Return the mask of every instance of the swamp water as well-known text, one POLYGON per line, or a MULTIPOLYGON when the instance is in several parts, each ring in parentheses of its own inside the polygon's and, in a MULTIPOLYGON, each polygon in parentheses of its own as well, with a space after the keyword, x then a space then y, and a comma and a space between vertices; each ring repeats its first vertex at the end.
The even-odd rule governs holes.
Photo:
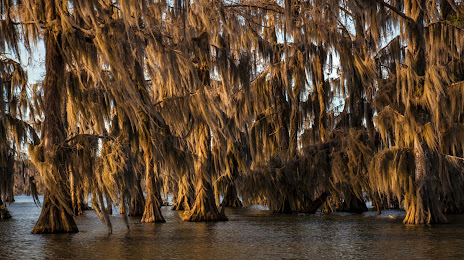
MULTIPOLYGON (((167 222, 159 224, 141 224, 139 218, 130 218, 130 231, 127 231, 122 217, 118 214, 111 216, 113 227, 113 234, 109 234, 106 225, 101 222, 93 211, 87 211, 81 216, 75 218, 80 231, 76 234, 38 235, 30 234, 41 212, 33 202, 31 196, 16 196, 16 202, 8 205, 12 219, 0 221, 0 259, 58 259, 63 258, 84 259, 375 259, 464 259, 464 215, 448 216, 451 224, 432 226, 414 226, 401 224, 405 213, 401 211, 385 211, 379 216, 373 210, 360 215, 344 214, 287 215, 271 213, 259 207, 253 207, 242 209, 225 209, 230 221, 213 223, 195 223, 185 222, 180 219, 180 212, 171 211, 169 207, 163 207, 162 212, 167 222)), ((114 208, 113 212, 119 212, 119 208, 114 208)))

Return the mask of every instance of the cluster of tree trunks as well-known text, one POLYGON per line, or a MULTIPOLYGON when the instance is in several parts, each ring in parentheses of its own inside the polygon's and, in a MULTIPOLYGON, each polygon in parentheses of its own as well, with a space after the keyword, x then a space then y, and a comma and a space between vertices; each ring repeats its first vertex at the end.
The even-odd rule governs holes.
MULTIPOLYGON (((446 91, 464 83, 462 43, 449 43, 462 30, 463 1, 440 0, 431 5, 425 0, 385 1, 333 1, 329 3, 290 1, 257 1, 253 5, 240 1, 234 4, 223 1, 179 1, 155 3, 159 13, 152 14, 132 3, 112 3, 82 4, 78 1, 47 0, 37 10, 30 8, 26 21, 22 21, 21 12, 17 10, 17 26, 23 26, 25 39, 31 37, 28 25, 36 25, 34 33, 43 38, 45 45, 45 78, 42 84, 43 96, 34 100, 43 111, 41 144, 35 146, 41 155, 38 164, 45 184, 45 194, 42 211, 33 233, 78 232, 74 217, 88 209, 83 185, 97 189, 102 213, 112 214, 113 199, 121 197, 120 214, 141 218, 142 222, 163 222, 160 174, 172 174, 176 193, 172 210, 184 210, 183 219, 187 221, 225 221, 224 207, 242 207, 240 175, 267 170, 266 181, 255 185, 268 185, 265 194, 278 193, 273 199, 248 191, 256 201, 267 201, 271 210, 281 213, 315 213, 325 202, 337 205, 336 210, 357 213, 367 211, 365 197, 372 201, 379 213, 388 206, 382 196, 394 194, 407 212, 404 224, 447 223, 443 212, 463 212, 464 199, 453 195, 463 187, 443 188, 452 181, 443 176, 443 159, 450 155, 455 161, 464 159, 455 155, 464 149, 463 144, 443 145, 447 132, 458 140, 462 126, 462 112, 448 122, 438 120, 445 114, 440 106, 442 102, 456 103, 446 91), (103 137, 101 142, 116 141, 125 151, 115 164, 123 165, 120 177, 108 186, 119 186, 110 192, 97 173, 87 184, 78 183, 81 177, 70 169, 69 128, 67 113, 75 112, 80 117, 88 116, 88 111, 71 111, 67 100, 73 90, 97 100, 97 91, 111 105, 106 116, 76 123, 77 132, 103 137), (404 149, 409 151, 411 165, 397 165, 394 174, 407 168, 409 176, 398 183, 381 185, 367 180, 371 170, 366 165, 375 162, 375 156, 390 149, 404 149), (214 193, 216 185, 213 164, 217 160, 229 161, 226 187, 214 193), (336 136, 339 131, 345 136, 357 131, 365 134, 358 147, 335 143, 344 139, 336 136), (391 28, 399 31, 397 46, 381 35, 391 28), (340 57, 337 81, 327 76, 333 67, 332 56, 340 57), (446 61, 433 61, 431 50, 438 50, 439 54, 454 53, 446 61), (237 139, 250 149, 251 156, 235 151, 237 139), (74 47, 68 33, 82 40, 79 51, 69 52, 74 47), (195 172, 181 172, 188 167, 174 165, 176 155, 195 172), (108 133, 107 126, 112 119, 112 128, 121 123, 123 130, 108 133), (75 75, 82 86, 72 90, 71 75, 75 75), (84 54, 88 51, 94 53, 98 61, 93 64, 84 54), (328 31, 324 35, 316 31, 322 20, 328 31), (213 144, 222 142, 219 153, 213 154, 213 144), (344 100, 344 109, 335 108, 337 99, 344 100), (214 194, 224 194, 219 208, 214 194), (144 174, 134 170, 137 163, 144 166, 144 174), (336 154, 342 163, 328 166, 332 161, 336 154), (317 160, 312 168, 326 167, 322 170, 304 168, 317 160), (384 111, 394 111, 383 119, 379 115, 384 111), (318 152, 325 153, 324 160, 317 161, 318 152), (293 171, 281 170, 294 163, 293 171), (314 174, 301 183, 308 171, 314 174), (121 36, 120 43, 109 39, 121 36), (103 72, 91 71, 98 65, 103 72), (341 15, 351 18, 341 22, 341 15), (317 149, 314 157, 309 148, 317 149), (130 179, 124 188, 124 177, 130 179), (309 135, 299 135, 307 130, 309 135), (444 67, 443 73, 436 67, 444 67)), ((0 194, 0 219, 11 217, 2 200, 12 202, 14 196, 0 194)), ((24 0, 24 6, 36 6, 34 1, 24 0)), ((148 1, 142 1, 141 6, 155 7, 148 1)), ((2 38, 8 44, 16 37, 2 38)))

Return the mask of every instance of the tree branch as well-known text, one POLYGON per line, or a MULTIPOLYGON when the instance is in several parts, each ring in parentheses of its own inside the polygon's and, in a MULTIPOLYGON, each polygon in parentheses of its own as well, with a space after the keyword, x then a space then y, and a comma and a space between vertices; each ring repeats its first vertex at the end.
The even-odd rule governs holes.
POLYGON ((190 92, 192 93, 187 93, 186 95, 182 96, 174 96, 166 98, 155 103, 154 101, 153 106, 157 106, 164 102, 180 100, 185 98, 189 98, 189 97, 194 95, 198 93, 195 92, 190 92))
POLYGON ((94 134, 77 134, 70 137, 65 140, 64 139, 64 143, 68 143, 74 140, 79 137, 90 138, 107 139, 112 140, 110 139, 114 139, 114 138, 107 134, 98 135, 94 134))
POLYGON ((446 21, 438 21, 428 24, 425 26, 426 28, 432 26, 436 24, 443 24, 451 27, 457 30, 464 32, 464 28, 462 28, 452 23, 450 23, 446 21))
POLYGON ((263 4, 265 5, 252 4, 243 3, 239 4, 234 4, 224 5, 224 8, 255 8, 262 9, 262 10, 274 12, 282 14, 284 13, 284 9, 281 7, 277 5, 263 4))
POLYGON ((408 16, 404 13, 400 11, 397 7, 393 6, 388 3, 387 3, 382 0, 376 0, 381 6, 389 8, 391 10, 410 23, 414 24, 415 22, 416 24, 415 20, 408 16))

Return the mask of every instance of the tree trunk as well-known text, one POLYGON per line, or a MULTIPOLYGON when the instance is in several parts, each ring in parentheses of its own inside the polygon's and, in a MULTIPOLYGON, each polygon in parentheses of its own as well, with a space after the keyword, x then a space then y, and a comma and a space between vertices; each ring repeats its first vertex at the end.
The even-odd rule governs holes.
POLYGON ((217 206, 215 200, 212 188, 210 183, 206 179, 202 178, 198 182, 196 192, 196 198, 195 203, 191 211, 186 211, 183 220, 188 221, 194 222, 211 221, 223 221, 228 220, 223 211, 219 211, 217 206))
POLYGON ((295 212, 292 209, 289 199, 286 197, 284 197, 282 201, 277 206, 273 211, 273 212, 277 213, 281 213, 288 214, 295 212))
MULTIPOLYGON (((193 133, 196 138, 195 143, 195 151, 194 168, 197 182, 195 202, 191 210, 184 212, 183 220, 188 221, 216 221, 227 220, 223 211, 219 211, 215 202, 215 198, 211 184, 211 175, 209 171, 211 170, 211 134, 210 129, 204 119, 209 116, 200 112, 193 116, 197 117, 193 133)), ((207 34, 204 30, 196 40, 197 50, 194 58, 198 63, 197 71, 198 77, 202 83, 202 87, 197 89, 204 95, 204 87, 210 86, 210 73, 209 69, 210 55, 210 47, 207 34)), ((196 104, 192 103, 191 111, 199 110, 198 108, 192 109, 193 106, 201 105, 202 99, 198 99, 196 104)))
MULTIPOLYGON (((361 75, 356 66, 353 66, 352 73, 352 81, 349 90, 349 124, 350 128, 360 129, 364 129, 363 122, 363 118, 365 115, 367 130, 373 122, 366 121, 373 118, 368 118, 364 110, 365 107, 363 95, 365 93, 364 89, 365 87, 361 75)), ((368 210, 364 200, 358 197, 354 191, 355 189, 359 191, 360 187, 349 178, 344 193, 344 201, 342 204, 340 211, 360 214, 368 210)), ((356 33, 356 40, 352 52, 354 57, 355 52, 359 52, 360 58, 363 60, 366 54, 364 49, 366 42, 364 33, 365 27, 363 16, 358 14, 354 18, 354 25, 356 33)))
POLYGON ((415 196, 410 196, 406 210, 407 210, 407 214, 403 222, 407 224, 424 224, 443 223, 447 223, 447 219, 443 214, 438 200, 432 189, 431 171, 432 167, 431 160, 431 154, 427 145, 416 140, 414 143, 415 171, 415 189, 416 193, 415 196))
MULTIPOLYGON (((419 136, 414 142, 415 172, 415 194, 409 194, 409 198, 406 202, 407 214, 403 222, 409 224, 419 224, 446 223, 447 221, 441 210, 439 202, 432 189, 432 160, 434 159, 429 148, 426 144, 424 140, 419 140, 419 136)), ((426 6, 426 0, 411 1, 409 8, 405 10, 407 15, 411 17, 414 21, 407 24, 410 37, 407 50, 410 52, 408 62, 412 70, 419 76, 424 77, 427 70, 426 49, 424 27, 424 17, 426 6)), ((414 112, 415 120, 423 125, 430 121, 429 114, 431 113, 421 106, 416 106, 414 112)), ((414 91, 421 92, 423 83, 419 83, 414 91)))
MULTIPOLYGON (((62 105, 62 98, 64 86, 64 60, 60 52, 60 48, 61 34, 57 32, 51 27, 47 29, 44 35, 46 51, 46 73, 43 85, 44 95, 44 113, 45 117, 43 125, 43 135, 44 163, 49 166, 42 169, 41 174, 47 185, 41 214, 32 233, 57 233, 78 232, 77 226, 74 221, 72 214, 72 209, 70 191, 66 188, 69 184, 69 179, 66 169, 63 155, 59 148, 65 138, 65 133, 61 115, 61 111, 64 109, 62 105)), ((54 1, 46 1, 46 18, 48 22, 57 21, 52 24, 60 24, 54 1)))
POLYGON ((15 202, 14 195, 10 195, 5 198, 5 202, 9 202, 10 203, 15 202))
MULTIPOLYGON (((0 180, 0 185, 3 185, 0 190, 1 193, 3 193, 3 200, 10 203, 14 202, 14 177, 15 173, 14 166, 15 162, 14 161, 14 153, 7 152, 7 153, 6 157, 0 159, 6 160, 5 161, 5 166, 3 167, 0 166, 0 178, 4 177, 3 178, 3 180, 0 180)), ((15 148, 13 146, 13 152, 15 148)), ((6 145, 8 144, 4 144, 2 145, 6 145)), ((9 148, 8 146, 7 151, 9 148)))
POLYGON ((126 213, 126 204, 127 196, 124 191, 121 196, 120 214, 123 215, 127 214, 126 213))
POLYGON ((110 196, 106 192, 105 196, 106 204, 106 210, 109 215, 112 215, 113 209, 113 202, 110 196))
POLYGON ((189 211, 193 205, 194 199, 195 201, 194 191, 192 187, 192 185, 187 175, 183 175, 181 180, 178 181, 178 192, 177 197, 174 204, 171 208, 173 210, 182 210, 189 211))
POLYGON ((182 220, 189 221, 193 221, 197 222, 202 221, 222 221, 227 219, 223 211, 219 211, 215 202, 215 198, 211 184, 211 175, 208 173, 211 168, 211 147, 210 149, 211 138, 208 126, 203 121, 198 121, 195 127, 195 136, 197 136, 196 151, 196 156, 194 164, 197 182, 195 203, 192 210, 186 212, 182 220))
POLYGON ((79 231, 72 215, 67 212, 63 207, 59 206, 61 202, 60 202, 53 196, 49 194, 51 193, 47 190, 45 195, 41 214, 37 223, 34 228, 32 232, 34 234, 44 234, 48 233, 52 234, 59 233, 75 233, 79 231))
POLYGON ((300 129, 300 95, 301 89, 304 89, 304 82, 305 84, 304 75, 304 71, 299 68, 297 76, 295 80, 296 82, 293 88, 293 96, 290 119, 290 130, 289 137, 288 156, 288 160, 292 159, 296 154, 298 150, 298 133, 300 129))
POLYGON ((77 216, 80 215, 82 215, 83 212, 82 203, 80 203, 78 198, 74 196, 72 196, 72 204, 73 214, 77 216))
POLYGON ((374 199, 374 203, 376 208, 376 210, 379 216, 381 213, 381 209, 379 201, 376 199, 374 199))
POLYGON ((82 191, 79 191, 77 186, 75 182, 74 174, 72 171, 69 176, 70 176, 70 185, 71 201, 73 213, 76 216, 83 214, 83 210, 87 210, 88 206, 86 207, 84 201, 83 203, 83 198, 82 191))
POLYGON ((300 209, 299 212, 304 213, 311 214, 315 214, 316 212, 322 205, 326 200, 328 196, 328 192, 324 192, 317 198, 306 205, 305 206, 305 207, 300 209))
POLYGON ((368 209, 364 200, 357 197, 355 193, 350 190, 345 194, 344 201, 340 210, 343 212, 347 212, 359 214, 360 214, 369 210, 368 209))
POLYGON ((161 204, 159 200, 160 194, 160 190, 158 178, 158 173, 156 164, 152 166, 151 161, 148 157, 146 160, 146 192, 147 198, 145 204, 145 209, 142 218, 141 222, 165 222, 164 218, 161 213, 161 204))
POLYGON ((238 196, 235 183, 232 181, 227 187, 225 192, 223 200, 221 204, 222 207, 230 207, 239 208, 244 206, 238 197, 238 196))
POLYGON ((138 217, 143 216, 145 208, 145 201, 139 178, 138 177, 136 183, 135 196, 131 196, 129 208, 129 212, 128 216, 136 216, 138 217))

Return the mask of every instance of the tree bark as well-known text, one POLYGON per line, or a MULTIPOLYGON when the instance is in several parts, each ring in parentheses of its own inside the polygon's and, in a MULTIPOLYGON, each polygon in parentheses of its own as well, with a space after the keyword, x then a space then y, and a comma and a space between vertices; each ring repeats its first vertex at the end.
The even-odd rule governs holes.
POLYGON ((125 215, 126 213, 126 204, 127 196, 124 191, 121 196, 120 212, 120 215, 125 215))
POLYGON ((44 234, 48 233, 52 234, 59 233, 75 233, 79 231, 72 215, 70 214, 60 206, 60 202, 53 196, 48 193, 51 193, 47 190, 45 195, 41 214, 32 232, 34 234, 44 234))
MULTIPOLYGON (((60 51, 61 34, 51 27, 46 30, 44 38, 46 50, 46 73, 43 85, 44 95, 44 109, 45 119, 43 125, 43 144, 45 164, 49 166, 42 170, 41 173, 44 179, 50 179, 53 175, 54 181, 48 180, 41 214, 32 233, 65 233, 78 232, 77 226, 74 221, 72 214, 72 210, 71 197, 69 189, 69 180, 62 154, 60 154, 59 148, 65 138, 64 123, 63 125, 61 111, 64 109, 62 105, 62 99, 64 84, 64 60, 60 51)), ((55 5, 55 1, 46 1, 45 8, 47 21, 58 21, 54 24, 60 24, 55 5)))
POLYGON ((106 193, 105 195, 106 205, 106 210, 109 215, 112 215, 113 209, 113 202, 110 195, 106 193))
POLYGON ((74 182, 74 176, 72 172, 71 171, 70 178, 70 185, 71 191, 70 189, 71 196, 71 200, 73 213, 75 216, 82 215, 84 210, 89 210, 90 208, 84 201, 84 195, 82 191, 78 189, 77 185, 74 182))
POLYGON ((379 216, 381 213, 381 208, 378 200, 376 199, 374 199, 374 203, 376 207, 376 210, 379 216))
MULTIPOLYGON (((414 142, 415 172, 415 196, 409 193, 409 200, 407 200, 407 214, 403 222, 409 224, 422 224, 445 223, 448 221, 441 211, 441 207, 432 189, 432 162, 433 158, 430 148, 426 145, 425 140, 418 140, 419 136, 414 142)), ((411 1, 409 8, 405 10, 407 15, 415 21, 407 23, 410 37, 408 45, 409 58, 408 62, 414 72, 421 77, 425 76, 427 70, 426 49, 424 27, 424 19, 426 7, 426 0, 411 1)), ((423 125, 430 121, 429 116, 430 112, 423 107, 415 106, 414 116, 416 121, 423 125)), ((420 92, 422 88, 420 85, 414 90, 420 92)))
POLYGON ((300 209, 299 212, 309 214, 315 214, 316 212, 322 205, 326 200, 328 196, 328 192, 324 192, 317 198, 306 205, 305 206, 305 207, 300 209))
POLYGON ((171 208, 173 210, 182 210, 189 211, 193 205, 195 198, 194 194, 194 190, 190 181, 187 175, 185 175, 180 178, 183 178, 178 181, 178 192, 177 197, 174 204, 171 208))
POLYGON ((238 196, 235 183, 232 180, 228 186, 227 186, 222 203, 221 204, 222 207, 228 207, 239 208, 244 206, 238 197, 238 196))
POLYGON ((416 186, 415 189, 416 193, 415 196, 411 196, 408 201, 410 205, 407 205, 407 214, 403 222, 407 224, 423 224, 446 223, 448 222, 442 212, 441 207, 432 189, 431 171, 432 167, 431 160, 431 154, 427 145, 416 140, 414 144, 415 170, 415 182, 416 186))
POLYGON ((366 211, 368 211, 368 209, 364 200, 357 197, 355 193, 354 192, 350 190, 345 194, 344 201, 342 205, 341 211, 346 212, 361 214, 366 211))
MULTIPOLYGON (((349 107, 350 111, 349 124, 350 128, 363 129, 363 118, 365 114, 364 108, 365 104, 363 96, 365 92, 364 88, 365 88, 361 75, 356 66, 353 66, 352 73, 352 80, 349 92, 349 107)), ((357 196, 354 190, 360 190, 359 185, 353 184, 350 178, 347 183, 342 205, 341 211, 360 214, 368 210, 365 201, 357 196)), ((366 54, 364 49, 366 44, 364 29, 365 31, 365 24, 362 15, 358 14, 354 16, 354 25, 356 33, 356 39, 352 51, 353 61, 357 51, 359 54, 361 59, 364 59, 366 54)), ((366 116, 366 125, 369 130, 369 125, 372 125, 372 122, 367 122, 368 118, 366 116)))
POLYGON ((215 201, 215 198, 211 184, 211 175, 208 173, 211 168, 211 147, 210 149, 211 138, 208 126, 203 121, 198 121, 195 127, 195 136, 197 136, 196 151, 196 156, 194 164, 197 182, 195 203, 192 210, 186 212, 182 220, 195 222, 204 221, 223 221, 227 219, 223 211, 219 211, 215 201))
POLYGON ((289 214, 295 212, 292 209, 289 199, 286 197, 284 197, 280 204, 277 204, 277 206, 273 211, 273 212, 278 213, 289 214))
POLYGON ((130 197, 129 213, 128 216, 139 216, 137 217, 143 216, 145 208, 145 201, 139 178, 138 177, 136 183, 135 196, 130 197))
POLYGON ((161 203, 159 200, 160 194, 160 190, 158 177, 158 173, 156 164, 152 166, 151 161, 148 157, 146 160, 146 194, 147 196, 145 204, 145 209, 142 218, 141 222, 165 222, 165 220, 161 213, 161 203))

